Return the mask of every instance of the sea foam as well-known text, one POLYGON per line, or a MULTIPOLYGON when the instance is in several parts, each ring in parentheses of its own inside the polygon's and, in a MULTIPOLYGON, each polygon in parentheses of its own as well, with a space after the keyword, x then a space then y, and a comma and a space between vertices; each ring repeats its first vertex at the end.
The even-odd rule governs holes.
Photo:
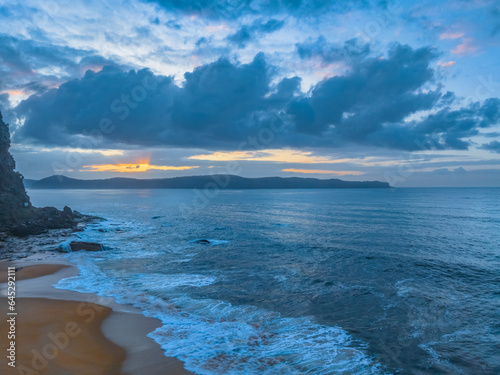
POLYGON ((210 299, 192 298, 182 290, 186 287, 202 287, 217 282, 215 277, 196 274, 150 274, 140 273, 110 276, 101 270, 98 263, 106 258, 95 258, 87 253, 75 253, 67 255, 80 269, 80 276, 61 280, 55 287, 112 297, 119 303, 130 304, 142 310, 144 315, 157 318, 162 321, 162 326, 148 335, 164 348, 166 356, 174 356, 184 361, 187 369, 200 374, 312 374, 378 374, 385 373, 382 367, 366 354, 366 346, 354 341, 348 333, 339 327, 320 325, 307 318, 287 318, 278 313, 251 306, 235 306, 228 302, 210 299))

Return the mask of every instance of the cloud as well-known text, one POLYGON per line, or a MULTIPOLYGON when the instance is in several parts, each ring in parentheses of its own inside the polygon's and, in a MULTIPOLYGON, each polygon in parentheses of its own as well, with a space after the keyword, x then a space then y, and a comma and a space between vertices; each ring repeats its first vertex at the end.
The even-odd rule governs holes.
POLYGON ((236 45, 240 48, 244 48, 247 43, 259 36, 272 33, 281 29, 285 25, 284 21, 275 19, 271 19, 264 23, 262 20, 255 20, 252 24, 243 26, 235 33, 228 36, 227 39, 230 42, 236 45))
POLYGON ((39 42, 29 39, 21 39, 4 34, 0 34, 0 91, 7 90, 26 91, 32 93, 40 93, 51 87, 56 87, 71 78, 80 77, 87 69, 100 70, 105 65, 122 66, 91 52, 73 48, 54 45, 48 42, 39 42))
POLYGON ((152 134, 147 134, 148 128, 152 126, 153 116, 162 117, 165 98, 159 95, 162 89, 163 94, 168 93, 169 89, 175 89, 171 78, 159 76, 155 76, 148 70, 124 72, 114 67, 105 67, 99 72, 87 71, 82 78, 69 81, 63 84, 58 88, 49 90, 39 95, 33 95, 19 104, 15 109, 19 118, 26 118, 24 123, 15 136, 35 139, 45 144, 56 145, 74 145, 79 135, 100 132, 116 142, 130 143, 134 137, 138 137, 136 143, 144 142, 152 134), (137 102, 132 98, 133 90, 137 91, 136 98, 140 100, 145 93, 148 105, 149 116, 142 107, 135 111, 130 110, 137 108, 137 102), (107 125, 110 118, 118 119, 123 118, 120 131, 110 132, 114 125, 107 125), (151 89, 146 90, 145 85, 151 89))
POLYGON ((486 150, 491 151, 496 153, 500 153, 500 142, 498 141, 492 141, 492 142, 485 144, 482 145, 481 148, 486 150))
POLYGON ((470 138, 500 120, 500 99, 491 99, 462 106, 451 92, 442 93, 432 67, 438 54, 430 47, 414 49, 408 46, 395 44, 383 59, 362 54, 352 58, 350 68, 345 74, 320 81, 307 93, 300 92, 300 77, 276 79, 277 69, 268 63, 264 55, 259 54, 248 64, 235 63, 223 58, 185 73, 182 85, 175 84, 172 78, 154 74, 147 69, 125 72, 115 67, 106 67, 100 72, 87 71, 84 76, 22 101, 14 110, 22 125, 15 133, 15 140, 51 145, 77 146, 82 142, 94 142, 94 147, 155 146, 195 147, 207 150, 249 150, 240 146, 253 147, 249 141, 268 128, 277 117, 282 125, 280 131, 272 133, 272 148, 314 148, 331 149, 355 144, 372 147, 413 151, 427 147, 433 149, 467 149, 471 144, 470 138))
POLYGON ((493 25, 491 32, 491 36, 496 36, 500 31, 500 6, 495 6, 490 9, 490 16, 493 21, 492 25, 493 25))
POLYGON ((382 128, 384 123, 395 123, 400 122, 409 115, 418 111, 432 109, 442 96, 438 91, 420 91, 424 86, 432 81, 434 73, 429 64, 437 56, 433 49, 427 48, 414 50, 407 46, 397 45, 390 50, 387 59, 369 58, 361 58, 354 64, 351 72, 343 76, 337 76, 323 81, 316 85, 309 96, 290 103, 289 112, 294 116, 297 132, 318 135, 330 132, 333 138, 341 137, 350 140, 361 140, 366 136, 382 128))
POLYGON ((452 32, 448 31, 441 34, 440 35, 440 40, 447 40, 452 39, 450 40, 462 38, 464 35, 464 33, 458 32, 452 32))
POLYGON ((0 93, 0 110, 5 116, 5 113, 6 109, 10 107, 9 100, 9 94, 6 92, 2 93, 0 93))
POLYGON ((358 39, 354 38, 347 41, 342 45, 329 43, 324 36, 320 36, 314 41, 310 40, 306 42, 296 44, 296 51, 300 58, 304 59, 319 58, 325 63, 331 63, 341 61, 353 62, 367 56, 370 52, 370 48, 369 44, 360 43, 358 39))
POLYGON ((329 11, 343 12, 353 8, 366 6, 366 2, 337 2, 306 0, 266 0, 262 1, 256 0, 151 0, 148 2, 153 2, 157 3, 167 11, 184 13, 189 15, 215 19, 234 19, 248 15, 269 15, 290 14, 303 17, 317 15, 329 11))
POLYGON ((221 161, 256 161, 279 162, 307 164, 319 164, 342 163, 354 160, 352 159, 332 159, 327 157, 315 155, 311 152, 287 149, 265 149, 267 150, 253 151, 244 151, 216 152, 209 154, 194 155, 189 157, 189 159, 198 160, 221 161))
POLYGON ((457 62, 453 61, 444 62, 441 61, 437 63, 438 66, 445 67, 450 67, 455 65, 456 63, 457 62))
POLYGON ((497 123, 500 119, 498 112, 500 109, 500 99, 494 98, 490 98, 482 104, 478 103, 474 103, 456 110, 446 107, 425 117, 419 121, 413 121, 405 127, 398 125, 388 125, 377 136, 380 145, 390 148, 395 143, 409 150, 428 149, 444 149, 467 150, 471 145, 470 137, 478 135, 480 129, 489 127, 497 123))
POLYGON ((5 93, 0 93, 0 116, 2 116, 5 123, 10 124, 12 124, 15 120, 16 119, 15 115, 12 110, 9 98, 10 97, 8 93, 4 92, 5 93))
POLYGON ((451 52, 453 54, 461 56, 466 56, 475 54, 479 49, 475 42, 472 38, 464 38, 461 43, 454 48, 451 52))
POLYGON ((500 138, 500 132, 489 132, 485 133, 481 133, 481 136, 491 138, 498 138, 496 137, 500 138))
POLYGON ((433 170, 432 173, 440 175, 448 175, 453 173, 458 174, 463 174, 467 173, 467 170, 462 167, 459 167, 452 170, 448 169, 449 168, 444 168, 433 170))
POLYGON ((98 131, 103 123, 113 122, 107 127, 115 129, 103 135, 109 141, 126 144, 191 146, 195 144, 202 145, 239 140, 245 137, 253 122, 258 121, 254 116, 255 112, 268 109, 273 105, 277 105, 287 97, 286 90, 292 89, 282 84, 275 94, 265 98, 269 92, 271 74, 262 55, 257 55, 250 64, 236 65, 224 59, 205 65, 185 74, 185 81, 182 87, 175 85, 171 77, 157 76, 147 70, 124 72, 114 67, 106 67, 100 72, 87 71, 81 79, 70 81, 41 95, 33 95, 15 108, 19 118, 25 119, 17 135, 21 138, 32 139, 48 144, 63 145, 77 142, 80 135, 98 131))

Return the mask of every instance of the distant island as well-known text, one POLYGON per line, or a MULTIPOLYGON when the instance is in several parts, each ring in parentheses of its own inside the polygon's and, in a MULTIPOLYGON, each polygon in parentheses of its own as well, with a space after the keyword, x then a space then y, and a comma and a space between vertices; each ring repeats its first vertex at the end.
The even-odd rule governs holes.
POLYGON ((27 188, 36 189, 201 189, 215 187, 227 189, 320 189, 343 188, 391 188, 387 182, 373 181, 347 181, 336 179, 325 179, 290 177, 286 178, 278 177, 247 178, 234 175, 215 175, 191 176, 156 179, 115 178, 87 180, 77 179, 59 175, 55 175, 39 180, 24 179, 24 183, 27 188))

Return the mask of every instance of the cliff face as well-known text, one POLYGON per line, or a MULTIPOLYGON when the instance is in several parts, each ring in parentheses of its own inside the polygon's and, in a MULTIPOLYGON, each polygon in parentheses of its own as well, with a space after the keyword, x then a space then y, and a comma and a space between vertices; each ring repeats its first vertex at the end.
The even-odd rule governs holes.
POLYGON ((3 120, 0 112, 0 232, 7 232, 15 236, 23 237, 25 236, 43 233, 49 229, 56 229, 71 228, 76 226, 77 222, 88 218, 67 207, 60 211, 53 207, 36 208, 32 206, 23 184, 23 176, 19 173, 15 171, 15 162, 9 151, 10 145, 10 135, 8 126, 3 120))
POLYGON ((30 201, 23 184, 23 178, 21 174, 14 171, 15 167, 15 162, 9 151, 10 145, 10 137, 8 125, 4 123, 1 113, 0 114, 0 228, 9 226, 26 220, 32 212, 30 201))

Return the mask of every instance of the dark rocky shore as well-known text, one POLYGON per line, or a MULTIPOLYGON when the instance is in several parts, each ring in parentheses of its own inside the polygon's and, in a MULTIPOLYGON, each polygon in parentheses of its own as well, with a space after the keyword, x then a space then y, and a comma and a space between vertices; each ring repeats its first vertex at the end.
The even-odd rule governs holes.
POLYGON ((10 135, 8 126, 4 121, 0 112, 0 240, 4 239, 10 236, 23 237, 41 234, 53 229, 67 229, 78 230, 82 223, 97 219, 97 218, 81 214, 66 207, 61 211, 53 207, 45 207, 41 208, 33 207, 27 194, 23 182, 23 177, 20 173, 15 171, 15 162, 9 151, 10 145, 10 135))

